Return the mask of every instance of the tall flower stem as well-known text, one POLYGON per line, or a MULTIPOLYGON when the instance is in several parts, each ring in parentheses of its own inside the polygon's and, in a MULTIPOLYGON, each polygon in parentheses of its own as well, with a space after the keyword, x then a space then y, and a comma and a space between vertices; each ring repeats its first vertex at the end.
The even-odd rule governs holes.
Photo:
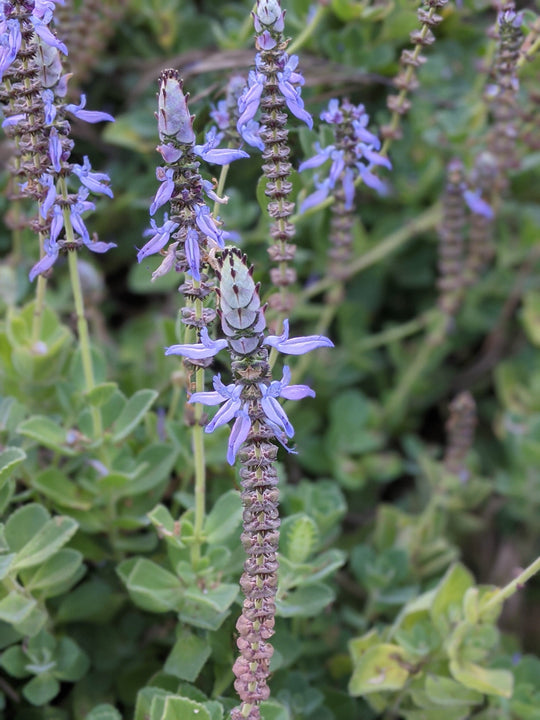
POLYGON ((43 316, 46 295, 47 279, 43 276, 39 274, 37 281, 36 293, 32 323, 32 343, 35 344, 39 339, 41 335, 43 316))
POLYGON ((327 7, 320 3, 308 23, 300 33, 288 47, 288 53, 296 53, 313 35, 322 20, 327 12, 327 7))
MULTIPOLYGON (((203 530, 206 512, 206 473, 205 450, 202 421, 203 417, 203 407, 201 403, 194 403, 194 413, 193 424, 191 428, 192 444, 194 459, 194 472, 195 476, 194 487, 195 508, 193 544, 191 548, 191 558, 193 566, 197 567, 200 561, 202 544, 204 540, 203 535, 203 530)), ((203 366, 195 369, 195 392, 203 392, 205 383, 203 366)), ((194 301, 196 319, 202 320, 203 315, 203 303, 199 298, 194 301)), ((194 281, 194 287, 200 284, 194 281)))
POLYGON ((505 602, 509 598, 517 591, 521 589, 524 584, 540 571, 540 557, 539 557, 520 573, 512 581, 502 588, 499 589, 487 602, 482 605, 481 612, 483 613, 493 609, 505 602))
POLYGON ((443 344, 446 338, 447 320, 445 314, 436 314, 434 323, 427 337, 422 343, 416 355, 403 374, 397 386, 390 395, 385 405, 383 413, 384 419, 392 426, 397 425, 402 419, 406 403, 416 383, 429 366, 434 356, 445 351, 443 344))
MULTIPOLYGON (((404 245, 416 235, 432 229, 440 222, 441 212, 440 205, 436 204, 410 222, 405 224, 371 249, 357 258, 351 261, 347 269, 344 279, 349 279, 366 268, 381 261, 404 245)), ((333 278, 326 277, 308 286, 300 293, 299 303, 324 292, 334 284, 333 278)), ((293 221, 297 218, 293 217, 293 221)))

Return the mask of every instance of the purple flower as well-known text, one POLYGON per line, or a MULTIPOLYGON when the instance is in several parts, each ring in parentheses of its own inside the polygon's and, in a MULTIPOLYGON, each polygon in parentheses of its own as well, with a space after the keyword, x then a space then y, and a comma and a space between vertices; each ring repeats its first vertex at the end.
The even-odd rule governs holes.
POLYGON ((43 16, 43 18, 40 17, 34 12, 31 17, 32 23, 34 27, 34 30, 45 44, 57 49, 65 55, 67 55, 68 51, 64 43, 61 42, 51 31, 48 26, 52 19, 52 10, 47 10, 43 16))
POLYGON ((92 172, 91 165, 88 156, 84 156, 83 162, 82 166, 77 164, 73 165, 72 169, 75 175, 77 175, 84 186, 94 193, 104 194, 112 198, 113 196, 113 192, 107 183, 111 182, 109 176, 105 173, 92 172))
POLYGON ((190 227, 187 230, 185 242, 184 246, 186 258, 187 259, 191 274, 196 281, 200 281, 200 268, 201 260, 200 256, 199 237, 197 232, 194 228, 190 227))
POLYGON ((29 273, 29 279, 31 283, 39 275, 50 269, 56 261, 59 255, 60 247, 56 241, 53 241, 50 237, 45 239, 44 244, 45 255, 33 266, 29 273))
POLYGON ((320 347, 335 347, 330 339, 324 336, 318 335, 314 335, 296 338, 289 338, 289 322, 287 318, 283 322, 284 332, 279 336, 267 336, 262 344, 276 348, 280 352, 291 355, 301 355, 320 347))
POLYGON ((224 135, 222 132, 217 133, 216 128, 211 128, 206 135, 204 145, 195 145, 193 149, 196 154, 209 163, 220 165, 226 165, 238 159, 249 157, 248 153, 239 149, 229 148, 219 148, 218 146, 224 135))
POLYGON ((486 201, 481 198, 481 191, 478 189, 474 191, 470 190, 464 190, 463 196, 469 208, 473 213, 484 217, 489 220, 493 219, 494 215, 493 209, 491 207, 486 201))
POLYGON ((215 356, 221 350, 227 347, 228 343, 225 339, 215 341, 210 338, 206 327, 202 327, 200 338, 201 342, 196 344, 179 344, 167 347, 165 351, 165 355, 179 355, 193 360, 206 359, 215 356))
POLYGON ((2 128, 10 127, 16 125, 21 122, 25 121, 27 117, 26 113, 19 113, 14 115, 13 115, 4 119, 1 124, 2 128))
POLYGON ((11 65, 14 61, 20 48, 22 39, 19 22, 13 19, 0 21, 0 81, 2 80, 3 74, 11 65))
POLYGON ((155 220, 151 219, 151 228, 144 232, 144 236, 152 235, 151 239, 140 249, 137 255, 137 259, 139 263, 148 256, 156 253, 163 249, 170 239, 171 234, 177 230, 179 224, 168 219, 168 214, 164 213, 164 224, 160 227, 157 226, 155 220))
POLYGON ((224 248, 224 243, 223 234, 216 224, 216 222, 212 216, 209 208, 203 204, 196 204, 194 207, 196 224, 204 235, 211 238, 220 248, 224 248))
POLYGON ((264 88, 266 77, 261 71, 250 71, 248 78, 248 84, 239 98, 238 103, 238 107, 240 114, 237 123, 237 130, 242 136, 243 132, 243 127, 253 120, 258 110, 264 88))
POLYGON ((220 100, 215 108, 210 111, 210 116, 214 121, 219 129, 224 131, 229 128, 230 120, 229 110, 228 109, 226 100, 220 100))
POLYGON ((55 202, 57 197, 55 181, 52 175, 46 174, 42 174, 40 177, 40 183, 47 191, 45 199, 41 202, 40 209, 40 213, 44 219, 46 218, 50 210, 55 202))
MULTIPOLYGON (((287 59, 282 72, 277 72, 278 82, 278 86, 282 94, 291 113, 306 124, 311 130, 313 126, 313 120, 309 112, 304 109, 304 103, 301 97, 300 89, 294 86, 304 84, 303 76, 295 71, 298 64, 298 56, 292 55, 287 59)), ((284 53, 285 58, 287 53, 284 53)))
MULTIPOLYGON (((210 406, 223 404, 214 417, 205 427, 205 432, 210 433, 235 418, 229 439, 227 461, 232 465, 239 449, 247 437, 251 428, 251 420, 248 413, 248 404, 241 396, 245 386, 241 383, 225 385, 221 382, 221 378, 219 374, 213 378, 214 391, 198 392, 191 395, 189 399, 189 403, 200 403, 210 406)), ((293 400, 316 396, 312 389, 305 385, 290 385, 291 374, 289 369, 286 365, 283 370, 283 376, 281 381, 273 381, 268 385, 262 383, 258 384, 261 394, 260 405, 264 415, 263 422, 274 431, 276 438, 290 451, 285 445, 286 437, 291 438, 294 434, 294 430, 286 414, 276 399, 280 397, 293 400)))
POLYGON ((324 201, 330 194, 334 184, 331 183, 330 178, 327 178, 322 181, 315 183, 316 188, 315 192, 306 197, 300 207, 300 212, 303 213, 309 209, 318 205, 324 201))
POLYGON ((174 168, 168 168, 158 167, 156 170, 156 177, 161 184, 157 191, 153 201, 150 207, 150 216, 154 215, 159 208, 170 200, 174 191, 175 184, 173 179, 174 173, 174 168))
POLYGON ((342 183, 345 199, 345 210, 353 210, 356 177, 360 176, 366 185, 382 194, 386 194, 386 185, 372 173, 372 166, 383 166, 391 170, 392 166, 390 160, 376 151, 381 147, 379 139, 365 128, 370 120, 362 105, 355 106, 345 100, 341 105, 337 99, 331 99, 327 109, 319 116, 328 123, 341 126, 346 134, 354 151, 353 157, 337 142, 322 149, 319 143, 315 144, 316 154, 301 164, 298 171, 320 167, 328 160, 332 161, 326 179, 316 181, 316 191, 308 196, 301 205, 300 212, 304 212, 325 200, 338 182, 342 183))
POLYGON ((50 131, 49 136, 49 157, 54 170, 58 174, 61 170, 61 164, 63 151, 62 146, 57 129, 53 127, 50 131))
POLYGON ((268 419, 274 424, 281 428, 289 438, 293 437, 294 430, 286 414, 281 406, 277 401, 278 396, 291 400, 296 400, 315 396, 315 392, 306 385, 290 385, 291 373, 288 366, 284 366, 282 380, 280 381, 272 381, 269 385, 259 384, 259 388, 262 394, 261 405, 268 419))
POLYGON ((81 93, 80 105, 71 104, 67 104, 64 109, 69 112, 79 119, 80 119, 89 123, 95 123, 105 121, 114 122, 114 118, 110 114, 99 111, 92 111, 84 110, 86 103, 86 95, 81 93))
POLYGON ((228 422, 233 419, 241 408, 243 403, 240 398, 241 393, 243 389, 243 385, 233 383, 226 386, 221 382, 221 375, 216 375, 213 380, 214 391, 193 393, 189 399, 190 403, 201 403, 207 405, 212 406, 224 403, 211 421, 205 426, 205 432, 210 433, 216 428, 228 422))
POLYGON ((214 190, 214 185, 211 181, 202 179, 202 186, 205 193, 209 199, 220 204, 225 204, 229 201, 227 196, 223 197, 218 196, 214 190))
POLYGON ((242 126, 242 138, 249 146, 255 147, 262 151, 264 150, 264 143, 260 135, 262 129, 257 121, 252 119, 242 126))
POLYGON ((52 90, 46 89, 41 94, 44 109, 45 121, 47 125, 51 125, 56 117, 57 109, 55 103, 55 96, 52 90))

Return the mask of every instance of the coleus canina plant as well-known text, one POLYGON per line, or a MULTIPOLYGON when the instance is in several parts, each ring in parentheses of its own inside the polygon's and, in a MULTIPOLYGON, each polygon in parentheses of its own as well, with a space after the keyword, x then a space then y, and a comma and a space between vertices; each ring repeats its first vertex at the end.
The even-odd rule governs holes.
POLYGON ((245 598, 241 615, 237 623, 239 656, 233 668, 236 679, 235 686, 242 704, 232 712, 232 718, 256 720, 260 717, 259 703, 270 696, 267 681, 273 648, 268 642, 273 633, 277 584, 279 524, 276 460, 278 448, 272 440, 277 440, 289 450, 287 443, 295 432, 277 398, 296 400, 316 394, 306 385, 290 385, 291 373, 285 365, 281 381, 272 380, 269 352, 272 347, 283 354, 300 355, 320 347, 333 347, 332 341, 323 336, 290 338, 288 321, 284 320, 284 332, 279 336, 265 334, 266 324, 258 288, 252 277, 253 269, 239 250, 227 248, 220 257, 219 292, 221 326, 225 338, 212 341, 206 328, 201 331, 201 343, 174 345, 166 349, 166 355, 180 355, 195 361, 214 357, 221 349, 228 349, 232 363, 233 382, 225 385, 218 374, 214 379, 214 391, 192 393, 190 401, 221 407, 205 428, 208 433, 234 419, 228 445, 227 461, 232 465, 239 456, 243 509, 243 531, 241 539, 247 555, 241 582, 245 598))

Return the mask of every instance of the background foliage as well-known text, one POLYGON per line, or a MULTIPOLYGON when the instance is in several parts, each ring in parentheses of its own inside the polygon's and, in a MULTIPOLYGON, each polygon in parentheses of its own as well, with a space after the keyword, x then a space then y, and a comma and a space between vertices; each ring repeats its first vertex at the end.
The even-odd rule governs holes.
MULTIPOLYGON (((489 1, 465 0, 462 6, 447 5, 403 126, 403 138, 392 145, 386 197, 361 188, 350 276, 336 301, 327 275, 328 209, 307 214, 297 220, 299 300, 292 323, 310 333, 325 316, 337 349, 296 363, 293 369, 316 389, 318 397, 290 410, 299 455, 280 456, 282 511, 278 612, 271 700, 263 704, 264 720, 363 718, 537 720, 540 701, 538 584, 533 581, 503 607, 495 586, 505 586, 539 554, 537 517, 540 510, 540 355, 539 152, 517 139, 520 162, 496 215, 496 259, 468 292, 450 331, 437 336, 437 230, 446 164, 457 155, 469 169, 492 123, 482 91, 495 46, 487 31, 497 16, 489 1), (448 472, 443 462, 449 401, 463 388, 472 391, 479 411, 476 441, 467 459, 468 481, 448 472)), ((196 130, 202 132, 231 72, 246 72, 253 63, 250 2, 125 0, 106 24, 84 27, 70 54, 88 52, 81 84, 90 106, 113 113, 115 125, 79 129, 75 152, 110 173, 116 199, 100 202, 94 223, 101 239, 119 245, 108 256, 81 260, 98 386, 85 394, 66 269, 58 262, 48 293, 42 346, 31 344, 32 289, 26 277, 38 251, 29 234, 22 258, 13 255, 9 230, 0 227, 2 322, 0 326, 0 616, 1 716, 7 720, 165 720, 191 718, 221 720, 233 705, 234 623, 239 610, 241 508, 235 471, 224 463, 227 431, 207 436, 208 490, 203 557, 193 564, 192 455, 184 414, 184 376, 180 362, 163 356, 162 347, 177 342, 178 278, 149 279, 158 259, 134 263, 156 187, 155 80, 163 67, 179 67, 190 95, 196 130), (93 437, 90 408, 98 408, 105 430, 102 441, 93 437)), ((416 7, 407 0, 307 2, 287 2, 287 32, 302 44, 297 50, 307 83, 302 96, 315 118, 333 96, 364 103, 376 126, 389 121, 385 102, 409 33, 418 27, 416 7)), ((260 211, 259 156, 232 166, 222 215, 228 229, 238 232, 265 290, 269 288, 266 249, 267 220, 260 211)), ((534 83, 540 69, 538 56, 520 68, 522 124, 539 139, 534 83)), ((296 168, 328 130, 307 130, 294 121, 291 133, 296 168)), ((312 190, 312 172, 293 178, 299 199, 312 190)), ((524 33, 534 33, 535 5, 525 9, 524 33)))

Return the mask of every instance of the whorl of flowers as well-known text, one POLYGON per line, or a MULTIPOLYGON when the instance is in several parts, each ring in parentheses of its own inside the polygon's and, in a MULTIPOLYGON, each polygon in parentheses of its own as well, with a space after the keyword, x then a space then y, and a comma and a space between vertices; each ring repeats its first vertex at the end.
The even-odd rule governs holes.
POLYGON ((29 186, 29 194, 40 199, 38 228, 44 235, 44 254, 30 272, 30 280, 50 269, 58 258, 61 250, 71 250, 84 245, 94 252, 102 253, 116 245, 99 241, 89 233, 82 215, 95 207, 89 199, 90 193, 112 195, 107 174, 93 172, 89 160, 86 156, 82 165, 69 163, 73 143, 69 136, 71 128, 67 116, 71 115, 90 123, 114 120, 108 113, 85 110, 86 99, 84 95, 78 105, 64 102, 69 77, 63 73, 61 54, 68 51, 49 26, 53 19, 54 3, 44 0, 29 2, 3 2, 0 19, 1 47, 10 50, 2 53, 0 65, 4 86, 1 98, 5 115, 3 126, 14 140, 19 157, 17 174, 23 177, 22 190, 29 186), (26 71, 30 63, 30 105, 26 97, 26 71), (68 192, 67 181, 80 185, 76 193, 68 192), (33 172, 28 171, 32 163, 36 166, 33 172))
POLYGON ((359 177, 367 185, 380 193, 385 193, 385 185, 373 172, 374 167, 383 166, 391 170, 391 163, 387 158, 377 152, 381 145, 379 139, 367 129, 369 118, 363 105, 354 105, 348 100, 344 100, 340 103, 337 99, 331 99, 327 109, 319 115, 323 121, 331 125, 334 133, 334 143, 324 148, 316 144, 317 153, 299 166, 300 171, 328 165, 328 172, 322 177, 315 175, 316 190, 301 203, 300 212, 304 212, 322 202, 332 193, 334 197, 332 208, 330 236, 331 248, 329 252, 331 260, 330 274, 337 278, 341 277, 350 258, 352 227, 355 215, 355 183, 359 177))
MULTIPOLYGON (((60 33, 70 50, 67 64, 69 71, 73 73, 78 85, 86 81, 101 57, 108 40, 114 32, 116 24, 126 10, 128 4, 127 0, 85 0, 79 3, 74 0, 65 0, 59 5, 55 14, 58 28, 60 33)), ((70 87, 70 94, 74 90, 70 87)))
POLYGON ((145 233, 151 238, 139 251, 137 257, 139 262, 153 254, 159 253, 165 257, 159 268, 153 273, 154 278, 174 269, 179 272, 189 272, 197 283, 201 278, 201 265, 211 248, 224 248, 224 234, 218 221, 214 220, 206 201, 205 195, 214 201, 225 202, 215 194, 211 182, 203 180, 199 172, 199 157, 213 164, 227 164, 238 158, 247 157, 247 153, 237 149, 220 148, 219 144, 223 136, 214 129, 209 132, 203 145, 195 145, 196 139, 188 106, 189 95, 184 94, 182 81, 175 69, 164 70, 159 79, 158 108, 157 118, 159 136, 161 143, 157 148, 165 164, 157 168, 156 176, 160 184, 150 208, 151 217, 166 203, 170 203, 170 215, 165 212, 162 225, 158 226, 155 220, 151 221, 151 229, 145 233))
POLYGON ((298 69, 298 56, 289 56, 285 49, 287 43, 283 36, 284 24, 284 14, 277 0, 258 0, 253 16, 256 33, 256 48, 255 69, 250 72, 247 86, 239 99, 240 114, 237 125, 238 131, 247 143, 256 144, 262 140, 263 146, 263 173, 268 180, 264 192, 269 199, 268 210, 271 221, 270 235, 273 243, 269 249, 269 256, 279 266, 271 269, 271 278, 274 285, 280 288, 279 294, 274 294, 269 301, 271 306, 281 312, 288 313, 295 302, 293 296, 285 289, 296 281, 296 273, 288 264, 294 259, 296 248, 290 241, 294 235, 295 229, 289 219, 293 212, 294 204, 288 200, 292 187, 290 180, 291 165, 289 161, 290 149, 288 145, 287 111, 312 128, 312 116, 306 111, 301 95, 301 87, 305 82, 298 69), (261 108, 259 133, 254 143, 251 123, 261 108))
POLYGON ((515 11, 514 3, 512 2, 504 6, 499 14, 497 26, 498 33, 497 52, 491 73, 493 82, 487 86, 485 95, 494 121, 488 140, 488 146, 498 165, 498 173, 494 181, 495 190, 502 192, 508 184, 508 171, 517 168, 520 162, 517 152, 517 143, 521 114, 518 104, 519 81, 517 75, 517 68, 523 36, 522 28, 523 15, 515 11))
POLYGON ((288 321, 284 320, 284 331, 281 336, 265 335, 266 324, 257 286, 252 277, 252 270, 239 250, 227 248, 220 257, 219 286, 220 314, 223 339, 211 340, 206 328, 202 329, 199 343, 172 346, 166 349, 166 355, 180 355, 195 361, 214 357, 221 349, 228 349, 232 360, 233 381, 226 386, 219 375, 214 376, 214 391, 192 393, 189 402, 221 407, 204 429, 209 433, 234 419, 228 445, 227 460, 231 465, 239 455, 244 512, 242 542, 248 556, 240 583, 245 596, 242 613, 237 623, 239 656, 233 668, 236 677, 235 686, 242 704, 232 712, 232 719, 260 720, 259 704, 270 696, 267 681, 273 648, 268 641, 273 634, 277 580, 279 526, 277 476, 275 465, 277 450, 274 439, 286 447, 288 439, 294 436, 294 430, 278 399, 298 400, 315 394, 309 386, 290 384, 291 376, 289 368, 285 365, 281 381, 273 381, 268 357, 271 347, 289 355, 300 355, 319 347, 332 347, 331 340, 322 336, 290 338, 288 321))
POLYGON ((49 165, 44 101, 42 96, 47 77, 47 47, 57 48, 65 54, 67 49, 48 27, 53 17, 53 3, 41 4, 14 1, 0 4, 0 109, 4 118, 2 126, 12 145, 12 153, 8 168, 13 179, 9 193, 10 199, 26 197, 40 200, 42 189, 39 178, 49 165))
POLYGON ((492 207, 495 193, 494 180, 498 173, 498 166, 496 158, 489 152, 482 152, 476 157, 474 166, 471 173, 470 184, 475 190, 464 191, 464 198, 471 212, 469 226, 469 240, 464 275, 465 285, 472 285, 490 262, 495 254, 494 231, 494 221, 495 215, 492 207))
POLYGON ((460 304, 464 285, 464 270, 466 206, 463 194, 465 186, 463 165, 459 159, 453 159, 447 167, 446 183, 442 199, 443 215, 439 231, 439 242, 438 259, 439 277, 438 282, 439 296, 438 303, 441 310, 450 318, 454 316, 460 304))
POLYGON ((446 424, 447 440, 446 449, 443 462, 447 471, 459 476, 463 483, 468 480, 468 473, 465 463, 465 459, 473 444, 475 427, 477 423, 476 406, 473 396, 467 390, 454 397, 449 406, 450 413, 446 424))
POLYGON ((435 42, 435 36, 432 31, 443 19, 437 11, 445 7, 449 0, 425 0, 417 12, 418 18, 421 25, 420 29, 413 30, 410 34, 410 39, 415 49, 403 49, 400 60, 400 71, 394 79, 394 85, 400 93, 390 95, 387 100, 387 105, 392 114, 390 122, 381 128, 381 135, 387 141, 401 138, 400 118, 410 110, 411 102, 407 95, 418 87, 419 82, 416 76, 417 69, 426 62, 427 58, 421 54, 422 48, 430 45, 435 42))

